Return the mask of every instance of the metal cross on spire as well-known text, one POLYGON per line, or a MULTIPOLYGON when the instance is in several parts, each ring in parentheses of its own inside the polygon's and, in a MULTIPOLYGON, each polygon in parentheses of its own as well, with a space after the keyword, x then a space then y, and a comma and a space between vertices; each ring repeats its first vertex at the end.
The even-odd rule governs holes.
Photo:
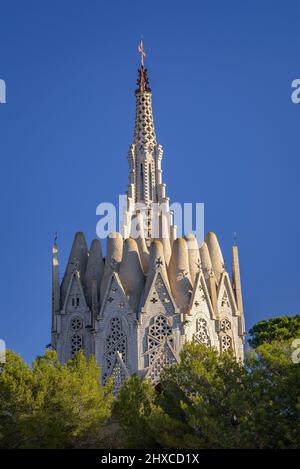
POLYGON ((138 46, 138 51, 140 55, 141 59, 141 65, 139 69, 138 70, 138 78, 137 82, 138 88, 136 91, 136 93, 152 92, 149 86, 149 80, 147 74, 147 70, 144 66, 144 60, 146 56, 146 53, 144 47, 143 39, 141 39, 140 43, 138 46))
POLYGON ((141 57, 141 64, 143 68, 144 66, 144 58, 146 57, 146 53, 144 47, 143 41, 141 38, 141 41, 138 47, 138 51, 141 57))

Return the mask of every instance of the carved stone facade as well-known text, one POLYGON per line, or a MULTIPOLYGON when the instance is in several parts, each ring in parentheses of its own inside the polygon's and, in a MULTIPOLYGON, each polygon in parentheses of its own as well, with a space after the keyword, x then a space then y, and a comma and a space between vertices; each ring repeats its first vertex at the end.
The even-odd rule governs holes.
POLYGON ((156 141, 152 108, 152 96, 144 66, 139 69, 139 86, 136 92, 136 113, 134 139, 129 151, 129 183, 127 196, 128 204, 124 219, 123 233, 112 233, 107 237, 106 255, 104 259, 99 239, 93 241, 89 250, 82 232, 76 234, 62 283, 59 278, 58 246, 55 241, 53 248, 52 279, 52 345, 57 351, 60 362, 65 362, 73 358, 79 350, 84 350, 86 356, 94 354, 101 368, 102 382, 112 377, 116 393, 128 375, 136 373, 151 380, 154 385, 159 384, 161 369, 178 361, 181 348, 186 341, 194 341, 216 349, 221 353, 232 348, 238 360, 243 360, 244 319, 237 245, 232 247, 232 281, 226 270, 221 250, 216 235, 210 231, 199 247, 193 235, 177 239, 162 179, 162 148, 156 141), (167 204, 167 237, 156 238, 149 220, 153 204, 167 204), (145 228, 137 240, 130 238, 133 220, 136 216, 145 228), (143 213, 135 209, 137 202, 142 202, 147 206, 143 213))

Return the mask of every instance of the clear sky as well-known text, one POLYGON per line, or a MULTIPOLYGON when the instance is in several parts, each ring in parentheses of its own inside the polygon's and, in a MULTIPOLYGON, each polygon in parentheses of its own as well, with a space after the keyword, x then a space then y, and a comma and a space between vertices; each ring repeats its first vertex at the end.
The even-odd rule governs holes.
POLYGON ((0 0, 0 76, 7 84, 7 103, 0 106, 1 203, 1 291, 0 338, 28 360, 41 353, 50 339, 51 275, 51 248, 54 232, 58 231, 61 263, 65 265, 74 233, 83 230, 89 243, 95 237, 96 205, 103 201, 116 202, 118 194, 125 193, 128 179, 127 151, 132 139, 134 116, 134 93, 138 64, 137 45, 143 33, 153 96, 156 131, 159 143, 164 147, 163 169, 168 194, 174 202, 205 202, 205 229, 217 232, 227 265, 231 265, 230 250, 235 230, 238 234, 247 330, 257 320, 276 315, 299 313, 300 226, 299 217, 299 137, 300 106, 291 102, 291 81, 300 77, 299 45, 300 41, 300 3, 295 1, 165 1, 0 0))

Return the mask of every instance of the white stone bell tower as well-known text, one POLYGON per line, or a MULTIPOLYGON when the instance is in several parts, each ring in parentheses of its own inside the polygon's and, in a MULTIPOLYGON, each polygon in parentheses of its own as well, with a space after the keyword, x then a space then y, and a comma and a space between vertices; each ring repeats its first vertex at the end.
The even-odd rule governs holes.
POLYGON ((161 165, 163 153, 162 146, 157 143, 155 131, 152 104, 152 94, 149 85, 147 70, 144 66, 144 61, 145 53, 142 41, 139 47, 141 55, 141 65, 138 71, 138 78, 137 83, 138 87, 135 92, 136 105, 134 135, 133 144, 130 146, 128 154, 129 170, 129 181, 127 195, 127 210, 124 215, 123 234, 125 239, 132 234, 132 224, 134 219, 138 216, 143 225, 142 235, 145 239, 148 246, 152 238, 160 238, 164 232, 164 237, 175 237, 173 232, 174 228, 172 225, 172 215, 169 209, 169 199, 166 195, 166 186, 162 181, 162 170, 161 165))

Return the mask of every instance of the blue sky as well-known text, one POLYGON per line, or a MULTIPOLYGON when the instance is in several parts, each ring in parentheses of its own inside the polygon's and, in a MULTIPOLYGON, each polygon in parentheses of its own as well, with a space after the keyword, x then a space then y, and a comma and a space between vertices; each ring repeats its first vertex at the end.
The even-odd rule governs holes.
POLYGON ((291 102, 291 81, 300 77, 299 47, 300 37, 299 21, 300 5, 295 1, 167 1, 141 1, 0 0, 0 76, 7 84, 7 103, 0 106, 1 201, 1 292, 0 337, 27 360, 41 354, 50 337, 51 275, 51 248, 54 232, 58 231, 61 263, 65 265, 74 233, 83 230, 89 243, 95 235, 96 205, 102 201, 116 202, 119 194, 125 192, 128 178, 127 151, 132 139, 134 116, 134 93, 138 63, 137 44, 143 33, 152 90, 157 138, 164 148, 163 170, 168 194, 174 202, 205 202, 205 229, 217 232, 228 266, 234 230, 238 233, 247 329, 260 319, 299 312, 300 225, 299 216, 299 132, 300 106, 291 102))

